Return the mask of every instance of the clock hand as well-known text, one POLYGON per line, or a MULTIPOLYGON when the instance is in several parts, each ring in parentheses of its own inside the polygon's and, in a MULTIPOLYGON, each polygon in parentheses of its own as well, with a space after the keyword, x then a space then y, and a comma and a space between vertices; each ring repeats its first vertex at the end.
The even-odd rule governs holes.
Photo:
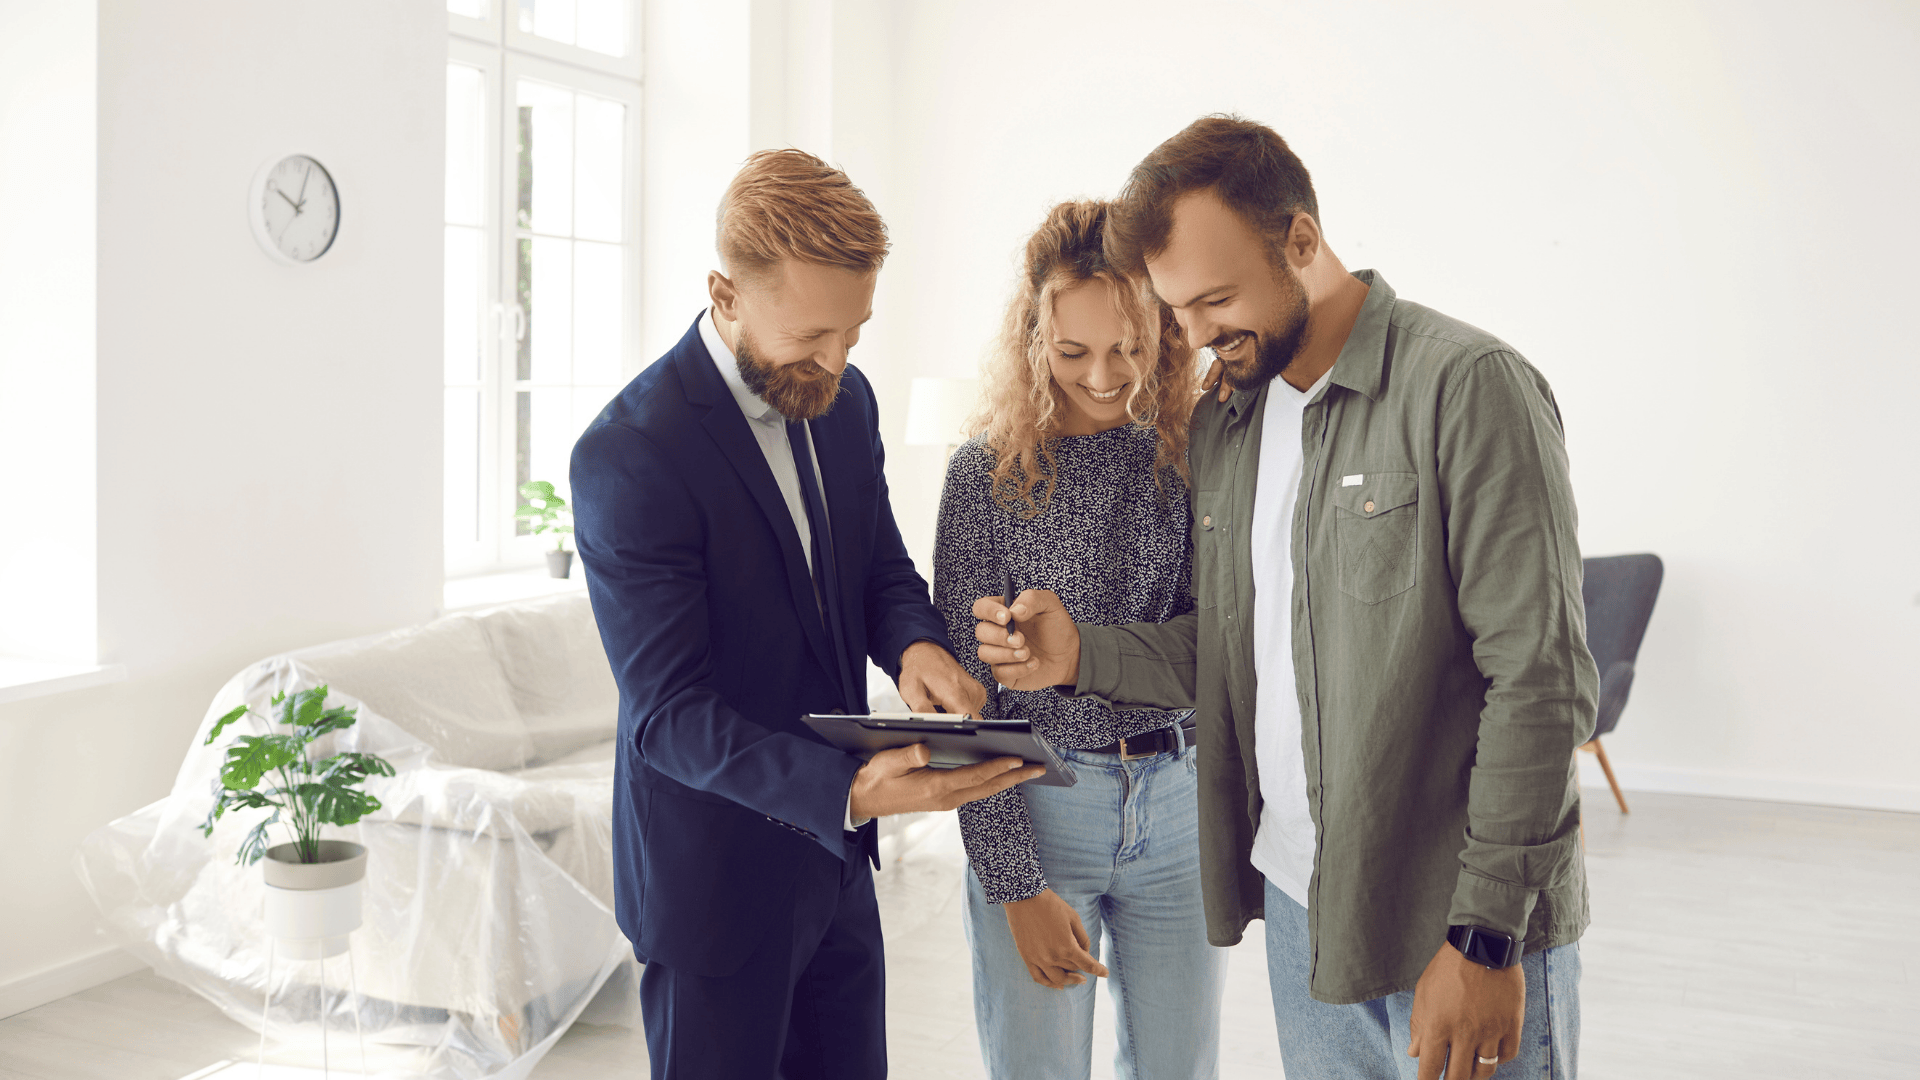
POLYGON ((304 193, 313 168, 310 164, 303 176, 301 187, 298 196, 300 206, 304 205, 304 193))
POLYGON ((301 203, 297 203, 277 187, 273 189, 275 193, 279 195, 293 207, 297 216, 302 212, 301 203))

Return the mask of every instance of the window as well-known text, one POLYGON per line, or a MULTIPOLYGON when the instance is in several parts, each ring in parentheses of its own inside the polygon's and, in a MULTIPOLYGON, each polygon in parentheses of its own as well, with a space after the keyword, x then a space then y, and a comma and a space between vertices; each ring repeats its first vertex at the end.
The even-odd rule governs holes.
POLYGON ((634 0, 449 0, 445 254, 445 518, 448 573, 457 576, 536 562, 547 540, 535 540, 513 516, 521 483, 547 479, 565 494, 571 444, 638 366, 638 169, 640 88, 634 0))

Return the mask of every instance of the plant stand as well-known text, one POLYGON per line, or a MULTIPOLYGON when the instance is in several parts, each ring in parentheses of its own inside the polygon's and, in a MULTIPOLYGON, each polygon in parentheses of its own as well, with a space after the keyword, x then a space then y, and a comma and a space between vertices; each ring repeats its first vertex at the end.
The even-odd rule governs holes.
POLYGON ((345 954, 348 962, 348 984, 341 993, 351 995, 362 1077, 367 1074, 364 1035, 360 1021, 357 977, 348 936, 362 924, 362 897, 366 852, 360 845, 334 841, 320 841, 322 863, 304 864, 282 860, 293 855, 293 844, 270 849, 266 863, 265 927, 269 937, 269 959, 256 1070, 263 1071, 268 1022, 274 993, 273 970, 281 953, 291 960, 314 960, 320 964, 320 1020, 323 1075, 330 1076, 330 1052, 327 1029, 330 1012, 326 972, 327 958, 345 954))

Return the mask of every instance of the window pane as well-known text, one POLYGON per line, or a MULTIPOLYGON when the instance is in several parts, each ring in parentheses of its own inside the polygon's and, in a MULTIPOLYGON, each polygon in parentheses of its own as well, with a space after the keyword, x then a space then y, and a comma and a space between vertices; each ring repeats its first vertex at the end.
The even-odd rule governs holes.
POLYGON ((624 9, 630 0, 577 0, 577 16, 576 43, 586 49, 612 56, 623 56, 626 52, 624 9))
POLYGON ((570 44, 574 43, 575 0, 519 0, 519 26, 521 30, 559 42, 570 44))
POLYGON ((526 504, 517 495, 518 486, 532 480, 549 481, 563 497, 569 497, 568 466, 573 445, 585 423, 576 424, 573 406, 574 392, 570 387, 519 391, 517 415, 517 449, 516 506, 526 504))
POLYGON ((485 289, 484 230, 451 224, 446 228, 444 280, 445 298, 444 303, 445 381, 449 383, 470 383, 480 379, 482 340, 481 315, 485 289))
POLYGON ((516 96, 519 114, 518 137, 519 225, 524 228, 553 235, 567 235, 572 231, 573 93, 529 81, 519 82, 516 96))
POLYGON ((611 383, 619 379, 622 338, 622 300, 624 296, 622 250, 618 245, 581 241, 574 244, 574 349, 572 382, 611 383))
POLYGON ((576 196, 574 236, 617 242, 622 239, 622 194, 625 106, 621 103, 580 94, 576 99, 577 121, 576 196))
POLYGON ((486 19, 487 0, 448 0, 448 12, 476 19, 486 19))
POLYGON ((451 224, 480 225, 482 221, 486 166, 483 161, 485 145, 485 102, 484 75, 479 69, 456 63, 447 67, 447 132, 446 221, 451 224))
MULTIPOLYGON (((519 488, 531 479, 531 393, 526 391, 516 392, 515 453, 514 492, 512 501, 514 508, 527 504, 526 499, 518 494, 519 488)), ((524 536, 532 534, 530 528, 524 519, 516 519, 515 535, 524 536)))
POLYGON ((450 388, 445 393, 444 442, 444 518, 445 542, 450 550, 480 541, 480 392, 476 389, 450 388))
POLYGON ((572 242, 558 238, 536 237, 523 243, 523 248, 530 250, 530 256, 523 264, 523 294, 527 320, 529 364, 520 378, 542 383, 565 383, 571 381, 573 341, 573 317, 572 242))

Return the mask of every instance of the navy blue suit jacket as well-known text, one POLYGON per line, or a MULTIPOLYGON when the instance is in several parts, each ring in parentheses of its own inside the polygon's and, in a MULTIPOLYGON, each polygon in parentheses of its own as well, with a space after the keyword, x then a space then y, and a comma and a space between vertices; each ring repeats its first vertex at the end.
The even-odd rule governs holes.
MULTIPOLYGON (((571 462, 576 538, 594 611, 621 698, 612 825, 618 922, 640 956, 695 975, 725 975, 739 968, 768 925, 784 917, 803 858, 862 859, 871 851, 871 826, 850 843, 843 828, 850 782, 860 763, 815 736, 799 718, 810 712, 866 712, 864 668, 850 673, 859 700, 847 701, 793 518, 743 414, 704 346, 697 321, 675 347, 626 386, 577 441, 571 462)), ((849 365, 832 411, 810 424, 824 486, 838 571, 847 655, 855 665, 866 655, 896 678, 902 651, 917 639, 952 645, 902 541, 889 505, 873 390, 862 374, 849 365)))

